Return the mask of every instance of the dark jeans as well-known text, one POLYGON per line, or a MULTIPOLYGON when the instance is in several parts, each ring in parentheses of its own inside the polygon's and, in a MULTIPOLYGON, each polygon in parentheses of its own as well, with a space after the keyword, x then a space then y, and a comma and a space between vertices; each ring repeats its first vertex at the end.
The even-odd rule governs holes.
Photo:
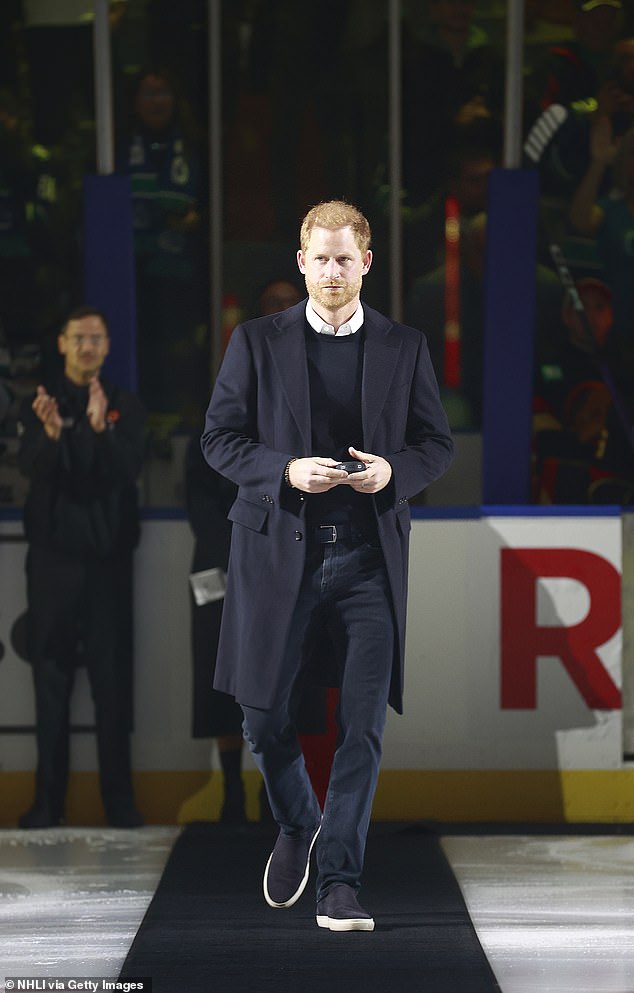
POLYGON ((272 812, 283 833, 299 835, 312 832, 320 818, 320 808, 307 774, 295 724, 300 671, 305 645, 326 627, 340 659, 340 695, 337 715, 338 737, 323 814, 322 829, 317 844, 317 899, 321 898, 334 883, 343 882, 358 889, 362 869, 367 833, 378 775, 392 667, 394 632, 393 612, 383 556, 378 544, 341 542, 311 546, 285 652, 283 675, 275 709, 263 710, 244 706, 244 735, 266 784, 272 812))

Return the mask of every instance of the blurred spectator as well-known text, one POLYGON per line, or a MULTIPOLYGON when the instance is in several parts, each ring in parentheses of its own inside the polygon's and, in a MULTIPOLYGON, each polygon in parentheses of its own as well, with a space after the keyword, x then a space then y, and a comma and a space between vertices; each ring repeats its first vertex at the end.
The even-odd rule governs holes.
MULTIPOLYGON (((147 37, 146 42, 150 58, 170 71, 178 80, 182 95, 193 109, 197 119, 203 119, 207 108, 206 72, 207 66, 207 33, 206 29, 208 10, 207 0, 181 0, 177 3, 172 0, 145 0, 144 13, 147 37)), ((225 68, 224 37, 223 33, 223 73, 225 68)), ((222 6, 231 8, 239 5, 233 3, 222 6)))
POLYGON ((566 398, 572 387, 582 381, 596 379, 598 374, 598 356, 606 355, 607 343, 613 320, 612 295, 606 283, 594 277, 582 277, 576 281, 576 287, 589 323, 585 323, 575 309, 569 293, 564 293, 559 326, 547 329, 537 328, 535 352, 536 357, 535 384, 538 413, 546 413, 547 417, 554 417, 559 424, 563 423, 566 398))
POLYGON ((446 211, 448 198, 455 199, 460 222, 464 223, 487 209, 487 199, 489 174, 498 164, 495 152, 489 147, 471 143, 467 134, 464 140, 450 157, 448 162, 446 178, 427 201, 417 207, 403 209, 405 253, 405 277, 406 289, 416 279, 444 263, 446 242, 446 211))
POLYGON ((180 96, 175 81, 163 69, 144 69, 135 80, 127 132, 118 150, 118 171, 130 174, 132 183, 136 264, 138 325, 137 331, 140 395, 149 413, 149 423, 161 447, 169 454, 169 434, 174 427, 193 418, 194 403, 202 400, 207 389, 208 341, 204 326, 203 253, 201 230, 204 173, 197 132, 187 104, 180 96))
POLYGON ((614 130, 617 135, 622 135, 634 124, 634 37, 628 36, 617 41, 614 47, 610 69, 607 78, 600 87, 597 94, 596 109, 598 113, 610 116, 614 130))
MULTIPOLYGON (((231 530, 228 514, 238 489, 232 483, 210 468, 202 454, 198 431, 189 440, 185 461, 185 493, 187 514, 195 539, 190 579, 191 629, 193 668, 193 711, 192 734, 194 738, 215 738, 223 777, 223 800, 220 817, 222 823, 239 824, 246 821, 245 796, 242 778, 242 710, 233 698, 212 688, 223 603, 225 574, 228 565, 231 530)), ((258 316, 283 311, 299 301, 303 295, 297 286, 287 280, 273 280, 266 284, 258 295, 258 316)), ((260 801, 265 815, 269 813, 265 793, 261 790, 260 801)))
POLYGON ((258 296, 257 316, 268 316, 285 310, 297 303, 305 297, 305 292, 294 282, 287 280, 273 280, 265 285, 258 296))
POLYGON ((349 0, 323 0, 317 5, 285 0, 256 0, 250 5, 249 84, 253 91, 266 93, 270 123, 270 183, 273 211, 272 240, 286 241, 292 238, 304 204, 342 191, 348 175, 349 142, 346 138, 347 127, 354 114, 349 99, 341 101, 340 84, 345 62, 343 53, 348 17, 349 0), (302 85, 294 85, 289 81, 302 79, 302 85))
POLYGON ((431 33, 422 41, 409 33, 404 37, 403 100, 403 176, 407 204, 414 206, 426 201, 443 178, 448 155, 454 148, 455 128, 468 126, 478 134, 478 140, 493 147, 499 139, 503 106, 504 82, 504 65, 502 55, 489 41, 483 29, 474 22, 475 4, 472 0, 430 0, 431 33))
POLYGON ((535 499, 541 503, 631 503, 634 475, 634 454, 615 406, 614 387, 610 373, 610 338, 613 316, 611 291, 603 281, 586 277, 577 281, 577 290, 587 321, 573 304, 572 298, 567 293, 562 310, 561 334, 553 336, 540 335, 537 343, 536 386, 533 421, 535 458, 535 499), (608 368, 607 382, 603 375, 608 368))
POLYGON ((459 259, 456 284, 448 287, 447 266, 443 263, 414 282, 407 295, 405 303, 405 322, 422 330, 426 336, 432 361, 450 423, 453 428, 476 428, 480 425, 481 414, 484 331, 483 292, 486 225, 486 215, 482 213, 463 223, 460 230, 459 259), (460 354, 459 361, 460 385, 451 391, 446 385, 445 356, 447 301, 448 293, 458 292, 460 354))
POLYGON ((543 110, 555 103, 567 106, 596 98, 600 88, 610 74, 614 49, 621 27, 622 0, 575 0, 575 14, 573 23, 574 39, 566 43, 557 44, 549 50, 545 65, 535 74, 540 88, 539 107, 543 110))
POLYGON ((126 98, 126 91, 130 84, 130 79, 135 77, 143 67, 151 61, 148 53, 147 24, 145 1, 141 3, 136 0, 110 0, 109 9, 110 45, 111 49, 113 93, 116 107, 122 106, 126 98))
POLYGON ((603 265, 604 278, 610 287, 613 297, 614 325, 611 333, 612 345, 619 357, 615 367, 630 396, 634 388, 634 281, 632 277, 634 258, 634 127, 620 139, 615 137, 610 117, 598 115, 594 120, 591 137, 591 160, 586 172, 573 197, 570 209, 570 219, 575 229, 584 236, 596 239, 598 255, 603 265), (608 196, 599 196, 605 175, 611 171, 612 191, 608 196))
POLYGON ((32 807, 19 819, 22 828, 45 828, 62 822, 69 767, 69 706, 77 665, 86 666, 94 703, 101 792, 108 824, 129 828, 143 823, 134 803, 131 777, 129 736, 132 719, 132 555, 139 536, 136 481, 141 465, 144 446, 142 407, 136 397, 101 379, 101 369, 110 347, 104 316, 88 306, 72 312, 58 337, 58 348, 64 359, 64 373, 56 383, 38 387, 34 402, 25 405, 19 467, 31 482, 24 510, 24 527, 29 546, 27 560, 27 641, 35 688, 37 752, 36 790, 32 807))
POLYGON ((0 90, 0 329, 10 348, 37 341, 60 316, 63 303, 64 276, 60 268, 63 264, 64 247, 59 238, 58 168, 49 150, 30 141, 26 122, 15 97, 7 90, 0 90))
POLYGON ((223 775, 224 791, 220 820, 225 823, 242 823, 246 821, 244 785, 241 776, 242 754, 242 711, 233 698, 212 688, 224 593, 224 579, 228 563, 231 528, 227 516, 236 494, 236 487, 209 467, 203 457, 198 433, 189 441, 185 462, 185 489, 187 516, 195 538, 190 580, 191 640, 193 664, 193 711, 192 734, 194 738, 213 737, 216 741, 223 775))
POLYGON ((595 114, 610 117, 615 135, 623 135, 634 122, 634 37, 617 40, 612 49, 609 64, 602 82, 597 81, 593 90, 583 89, 583 99, 566 103, 551 104, 536 120, 529 130, 525 146, 527 157, 540 168, 542 193, 567 199, 574 191, 586 170, 590 157, 590 133, 595 114))
MULTIPOLYGON (((550 262, 550 245, 554 242, 562 246, 573 272, 602 276, 603 263, 593 237, 570 221, 570 203, 588 170, 592 155, 591 146, 593 129, 597 120, 604 117, 609 119, 613 137, 621 137, 634 123, 634 38, 627 37, 617 41, 613 49, 611 67, 597 92, 588 98, 569 105, 555 104, 545 110, 530 129, 524 147, 528 161, 539 169, 540 177, 540 259, 550 262)), ((608 196, 613 184, 611 169, 605 168, 595 191, 597 199, 608 196)))
MULTIPOLYGON (((244 789, 241 776, 242 756, 242 710, 232 697, 212 688, 224 596, 224 577, 228 566, 231 529, 228 514, 237 494, 237 487, 212 469, 203 458, 198 431, 188 443, 185 464, 185 488, 187 515, 195 540, 190 580, 191 626, 193 669, 193 738, 215 737, 224 778, 224 793, 220 819, 224 823, 240 824, 246 820, 244 789)), ((258 294, 256 317, 267 316, 286 310, 304 298, 305 292, 295 282, 284 279, 274 279, 265 284, 258 294)), ((300 727, 304 734, 323 733, 326 716, 325 692, 313 689, 310 696, 302 701, 300 727)), ((265 790, 260 789, 261 819, 271 818, 265 790)))
MULTIPOLYGON (((460 226, 457 283, 447 279, 447 266, 443 264, 415 281, 406 298, 405 319, 407 323, 422 330, 426 335, 432 360, 451 426, 457 428, 478 428, 481 422, 484 337, 484 308, 486 240, 486 214, 480 213, 460 226), (445 372, 445 351, 448 311, 458 312, 459 352, 459 386, 448 388, 445 372), (458 308, 448 306, 448 295, 457 291, 459 295, 458 308)), ((558 324, 562 290, 556 277, 548 268, 538 265, 536 281, 536 324, 547 337, 558 324)))

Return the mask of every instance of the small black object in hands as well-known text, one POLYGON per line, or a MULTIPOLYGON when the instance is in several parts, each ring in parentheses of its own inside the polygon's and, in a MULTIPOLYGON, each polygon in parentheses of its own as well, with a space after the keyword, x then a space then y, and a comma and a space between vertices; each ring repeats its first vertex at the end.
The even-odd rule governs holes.
POLYGON ((360 461, 355 460, 353 461, 347 461, 338 463, 335 468, 348 472, 349 474, 364 471, 366 468, 366 464, 360 461))

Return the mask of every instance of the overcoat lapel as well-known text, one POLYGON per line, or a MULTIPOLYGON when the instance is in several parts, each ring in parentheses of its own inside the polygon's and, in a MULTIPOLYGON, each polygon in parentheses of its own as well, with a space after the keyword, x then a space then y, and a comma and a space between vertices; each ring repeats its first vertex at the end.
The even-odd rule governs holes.
POLYGON ((382 411, 394 377, 399 359, 401 346, 400 340, 396 339, 389 333, 392 327, 392 322, 375 313, 365 307, 365 345, 362 390, 362 416, 365 451, 373 452, 372 445, 378 420, 382 411))
POLYGON ((299 304, 274 321, 275 327, 268 337, 268 342, 274 364, 277 370, 283 392, 303 441, 306 454, 311 453, 311 426, 309 384, 304 326, 305 304, 299 304))

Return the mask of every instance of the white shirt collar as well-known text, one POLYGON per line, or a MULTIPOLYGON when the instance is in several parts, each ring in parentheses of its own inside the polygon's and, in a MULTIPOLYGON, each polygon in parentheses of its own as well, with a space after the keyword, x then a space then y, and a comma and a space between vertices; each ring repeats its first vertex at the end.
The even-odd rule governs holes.
POLYGON ((316 313, 309 299, 306 305, 306 318, 311 327, 318 333, 331 335, 341 337, 356 333, 363 324, 364 320, 364 314, 361 302, 360 301, 355 312, 347 322, 342 325, 336 333, 334 326, 327 323, 316 313))

